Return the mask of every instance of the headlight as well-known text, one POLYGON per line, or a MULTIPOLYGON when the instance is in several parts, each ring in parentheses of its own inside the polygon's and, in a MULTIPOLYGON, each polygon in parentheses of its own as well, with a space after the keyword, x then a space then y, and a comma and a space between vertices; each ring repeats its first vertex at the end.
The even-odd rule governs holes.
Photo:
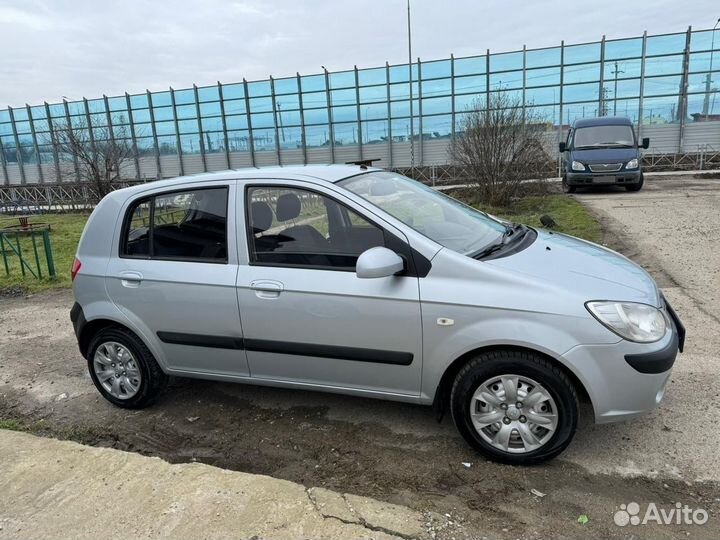
POLYGON ((666 329, 666 318, 660 310, 647 304, 603 301, 592 301, 586 303, 586 307, 595 318, 606 327, 626 340, 644 343, 658 341, 664 336, 666 329))
POLYGON ((573 161, 571 167, 573 171, 585 171, 585 165, 577 161, 573 161))
POLYGON ((637 169, 639 164, 638 163, 638 159, 633 159, 626 163, 626 169, 637 169))

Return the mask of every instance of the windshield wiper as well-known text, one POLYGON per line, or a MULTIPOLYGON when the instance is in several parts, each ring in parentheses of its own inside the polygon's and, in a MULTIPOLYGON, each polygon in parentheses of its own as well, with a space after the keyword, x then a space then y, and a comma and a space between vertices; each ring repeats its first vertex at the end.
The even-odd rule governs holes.
POLYGON ((471 257, 477 259, 485 258, 491 254, 504 248, 508 245, 524 237, 527 232, 527 228, 521 224, 513 224, 505 227, 505 230, 499 240, 476 252, 469 255, 471 257))

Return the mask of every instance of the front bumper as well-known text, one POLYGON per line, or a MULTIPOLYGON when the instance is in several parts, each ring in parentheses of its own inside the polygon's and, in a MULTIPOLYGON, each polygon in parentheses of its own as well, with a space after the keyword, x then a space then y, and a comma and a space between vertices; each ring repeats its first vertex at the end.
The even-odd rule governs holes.
POLYGON ((654 409, 662 400, 678 350, 682 351, 685 334, 685 329, 672 308, 666 302, 666 308, 672 323, 664 338, 658 342, 646 344, 635 343, 624 340, 608 345, 579 345, 566 352, 563 356, 568 365, 583 383, 593 405, 596 423, 605 423, 621 421, 642 415, 654 409))
POLYGON ((640 169, 634 170, 622 170, 615 172, 594 173, 589 171, 583 172, 577 172, 567 171, 566 176, 567 185, 576 186, 603 185, 628 185, 637 184, 641 181, 642 173, 640 169))

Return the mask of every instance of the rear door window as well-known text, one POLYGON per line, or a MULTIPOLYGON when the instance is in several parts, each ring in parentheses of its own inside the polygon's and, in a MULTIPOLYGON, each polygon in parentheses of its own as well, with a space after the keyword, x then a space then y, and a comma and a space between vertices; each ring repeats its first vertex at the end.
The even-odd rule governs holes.
POLYGON ((137 202, 131 209, 126 220, 121 249, 121 256, 169 260, 179 260, 205 262, 227 262, 227 215, 228 189, 224 187, 182 191, 160 194, 137 202))

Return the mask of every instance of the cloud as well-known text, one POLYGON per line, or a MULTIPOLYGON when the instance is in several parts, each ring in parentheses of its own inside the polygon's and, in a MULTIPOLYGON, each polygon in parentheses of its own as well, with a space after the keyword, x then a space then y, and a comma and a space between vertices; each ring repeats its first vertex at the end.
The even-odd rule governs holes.
MULTIPOLYGON (((189 87, 194 83, 201 85, 251 80, 321 72, 321 65, 337 70, 407 62, 406 0, 235 0, 196 0, 99 2, 95 0, 0 0, 0 33, 3 37, 3 68, 0 72, 0 106, 61 100, 63 95, 76 99, 160 89, 189 87)), ((651 33, 682 32, 690 25, 711 28, 716 0, 700 0, 682 4, 672 0, 656 0, 652 3, 609 0, 602 3, 508 0, 455 0, 451 2, 412 0, 413 56, 426 60, 480 54, 488 48, 496 52, 557 45, 599 40, 604 32, 609 38, 639 35, 646 29, 651 33)))
POLYGON ((48 30, 53 27, 54 23, 48 16, 41 14, 33 13, 17 8, 0 6, 0 25, 15 26, 23 27, 30 31, 34 32, 48 30))
POLYGON ((243 15, 267 18, 275 16, 277 12, 270 6, 268 2, 249 2, 232 2, 229 4, 229 8, 238 13, 243 15))

